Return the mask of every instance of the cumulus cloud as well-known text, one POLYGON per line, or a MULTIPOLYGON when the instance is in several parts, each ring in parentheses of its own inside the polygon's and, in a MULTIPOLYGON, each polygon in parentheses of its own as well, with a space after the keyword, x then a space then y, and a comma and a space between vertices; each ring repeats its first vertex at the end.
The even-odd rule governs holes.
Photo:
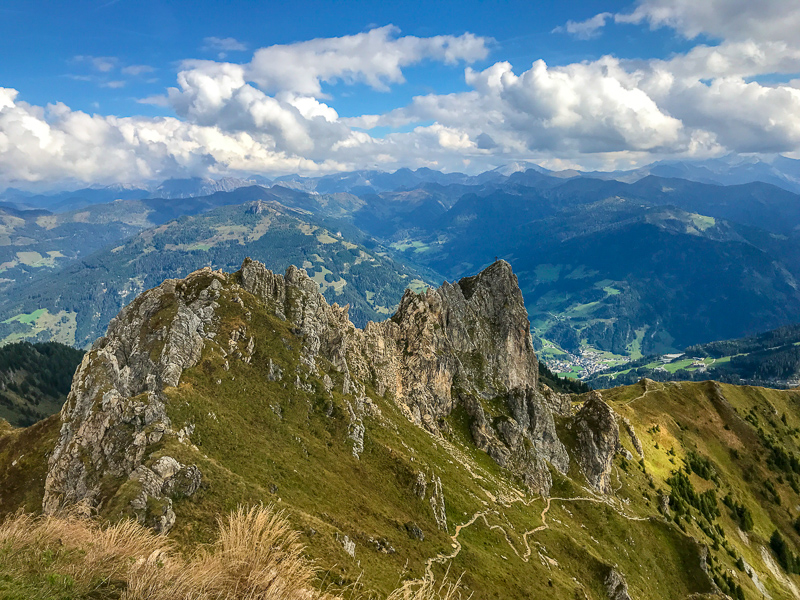
MULTIPOLYGON (((503 60, 478 68, 472 64, 487 57, 491 41, 471 34, 427 37, 403 36, 391 25, 353 35, 261 48, 245 63, 194 59, 182 63, 173 88, 136 101, 169 109, 176 117, 153 118, 87 115, 58 103, 39 108, 20 101, 16 90, 0 90, 0 181, 53 181, 70 178, 94 182, 122 180, 131 181, 177 175, 240 172, 321 172, 360 168, 394 169, 403 166, 477 170, 511 160, 528 159, 556 167, 627 168, 662 157, 704 157, 730 152, 800 152, 800 81, 761 80, 761 75, 800 73, 800 44, 774 14, 775 3, 766 0, 759 24, 738 15, 737 7, 755 19, 753 11, 736 0, 688 3, 683 0, 641 0, 626 14, 602 13, 591 20, 564 25, 565 32, 590 38, 608 21, 644 23, 652 27, 672 27, 685 37, 720 36, 718 45, 698 44, 687 52, 664 59, 625 60, 610 56, 574 64, 550 65, 539 59, 523 70, 503 60), (323 94, 323 85, 360 83, 381 91, 404 81, 404 68, 426 61, 463 66, 467 91, 416 96, 408 105, 380 114, 341 118, 334 99, 323 94), (391 130, 379 137, 369 133, 379 127, 391 130)), ((111 70, 97 57, 80 57, 96 71, 107 74, 120 67, 117 59, 108 59, 111 70)), ((128 76, 148 72, 134 65, 120 69, 128 76)), ((800 9, 789 8, 783 15, 792 24, 800 9)))
POLYGON ((471 62, 485 58, 488 54, 487 39, 468 33, 458 36, 443 35, 426 38, 411 36, 397 37, 399 30, 391 25, 353 35, 334 38, 316 39, 289 45, 277 45, 257 50, 248 68, 248 77, 263 90, 269 92, 288 91, 307 96, 320 96, 321 84, 342 81, 349 83, 361 82, 380 90, 388 90, 388 83, 400 83, 404 81, 402 68, 427 60, 441 61, 447 64, 455 64, 460 61, 471 62))
POLYGON ((432 120, 441 125, 462 131, 476 142, 481 137, 483 147, 503 148, 510 153, 541 151, 583 153, 612 152, 628 150, 684 150, 689 140, 681 122, 664 111, 637 85, 638 79, 625 71, 617 59, 606 57, 600 61, 550 68, 540 59, 518 77, 507 62, 497 63, 482 71, 466 70, 466 81, 474 90, 465 93, 416 97, 411 106, 381 116, 349 121, 350 125, 372 128, 379 125, 397 127, 420 121, 432 120))
POLYGON ((203 126, 172 118, 120 117, 92 115, 72 110, 60 103, 39 107, 17 100, 18 91, 0 87, 0 180, 8 182, 31 182, 75 179, 88 182, 138 181, 162 177, 224 173, 231 171, 255 172, 268 171, 329 171, 343 168, 332 160, 314 161, 280 151, 269 137, 226 132, 217 127, 203 126))

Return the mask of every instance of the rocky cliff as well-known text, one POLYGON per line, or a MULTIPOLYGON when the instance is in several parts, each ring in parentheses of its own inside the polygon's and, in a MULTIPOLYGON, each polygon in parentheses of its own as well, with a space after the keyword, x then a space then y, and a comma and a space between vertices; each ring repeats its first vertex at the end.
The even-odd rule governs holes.
POLYGON ((500 465, 520 475, 533 492, 547 494, 552 483, 548 464, 565 473, 570 460, 556 433, 552 410, 565 411, 563 400, 548 390, 545 397, 537 387, 538 366, 521 291, 508 263, 499 260, 478 275, 417 294, 407 290, 393 318, 358 330, 347 318, 347 307, 330 306, 304 271, 291 266, 283 276, 270 272, 261 264, 247 259, 239 272, 231 275, 204 269, 182 280, 170 280, 140 296, 113 320, 105 337, 97 341, 80 366, 61 416, 62 424, 58 445, 50 457, 44 504, 46 513, 79 501, 101 503, 104 491, 126 477, 142 482, 142 491, 131 504, 142 514, 149 499, 161 502, 155 514, 141 517, 166 530, 174 520, 170 498, 176 476, 184 483, 179 493, 192 494, 202 476, 198 469, 170 459, 165 465, 144 466, 149 448, 167 436, 179 437, 165 410, 164 389, 177 386, 185 369, 198 363, 206 344, 221 345, 224 355, 245 360, 254 347, 245 322, 225 340, 216 339, 220 326, 218 298, 225 289, 235 303, 244 305, 234 290, 254 295, 269 311, 292 324, 294 333, 302 340, 301 362, 313 373, 320 374, 315 363, 321 357, 343 374, 342 394, 352 396, 351 435, 363 441, 363 425, 359 423, 367 385, 392 397, 409 420, 435 434, 445 419, 460 404, 470 416, 473 441, 500 465))
MULTIPOLYGON (((769 580, 769 542, 774 522, 788 541, 796 532, 788 515, 774 506, 793 506, 793 473, 775 478, 775 439, 793 440, 797 394, 706 385, 646 384, 578 396, 559 395, 541 384, 522 297, 510 267, 501 260, 475 276, 420 293, 406 292, 391 319, 359 329, 348 320, 348 308, 327 303, 305 271, 291 267, 282 276, 249 259, 232 275, 205 269, 145 292, 121 312, 83 360, 61 414, 38 429, 16 430, 0 425, 0 512, 39 504, 49 513, 81 501, 94 507, 102 518, 134 517, 186 548, 213 541, 217 518, 239 504, 273 503, 286 509, 316 561, 332 570, 330 580, 344 587, 366 580, 379 598, 405 578, 440 576, 452 565, 474 597, 504 597, 681 598, 718 589, 730 593, 769 580), (755 529, 738 536, 736 517, 745 507, 754 514, 755 529), (754 571, 731 576, 740 555, 754 571), (774 488, 783 499, 764 503, 761 490, 774 488), (725 498, 732 508, 714 511, 716 499, 725 498), (740 481, 742 468, 754 474, 753 484, 740 481), (729 446, 708 444, 719 431, 729 446), (39 445, 30 442, 44 430, 39 445)), ((771 596, 780 598, 779 585, 767 583, 771 596)))

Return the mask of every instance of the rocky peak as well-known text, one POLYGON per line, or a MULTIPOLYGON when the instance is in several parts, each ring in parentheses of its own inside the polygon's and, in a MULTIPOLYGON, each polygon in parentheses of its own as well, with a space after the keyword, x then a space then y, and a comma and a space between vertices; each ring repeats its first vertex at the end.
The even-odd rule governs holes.
POLYGON ((617 452, 622 448, 619 436, 619 429, 614 412, 604 400, 599 392, 593 391, 576 415, 574 426, 576 430, 578 446, 577 460, 589 483, 599 491, 608 494, 612 493, 611 479, 612 461, 617 452))
MULTIPOLYGON (((348 398, 356 459, 366 430, 363 418, 373 404, 365 393, 367 385, 394 400, 409 420, 437 435, 443 420, 459 405, 469 414, 474 442, 502 465, 519 474, 533 491, 548 494, 551 483, 548 462, 565 474, 570 460, 555 431, 553 394, 545 398, 538 389, 538 366, 521 291, 508 263, 499 260, 479 274, 418 294, 407 290, 393 318, 358 329, 348 320, 348 308, 329 304, 303 269, 289 267, 284 275, 274 274, 260 263, 247 259, 238 272, 229 275, 206 268, 180 280, 169 280, 142 295, 120 312, 83 360, 61 415, 61 435, 49 462, 44 504, 47 513, 78 501, 101 502, 104 486, 125 476, 140 483, 141 492, 130 505, 142 519, 165 531, 175 521, 169 496, 179 487, 182 495, 194 493, 203 477, 196 468, 166 461, 175 473, 165 474, 158 464, 151 464, 149 449, 168 435, 184 441, 188 433, 174 430, 167 414, 165 388, 178 385, 184 370, 197 364, 208 344, 224 348, 223 353, 248 360, 254 345, 246 326, 251 310, 264 310, 291 324, 291 331, 303 341, 300 365, 309 376, 322 378, 317 359, 323 358, 343 374, 343 393, 348 398), (221 302, 238 304, 244 324, 236 327, 228 341, 216 339, 220 328, 219 307, 221 302), (144 514, 156 503, 159 514, 144 514), (250 295, 245 309, 244 294, 250 295)), ((326 374, 325 388, 330 390, 331 380, 326 374)), ((272 369, 264 378, 275 378, 272 369)), ((296 386, 306 385, 297 377, 296 386)))
POLYGON ((85 501, 96 503, 104 481, 130 475, 142 464, 147 448, 173 432, 165 408, 164 387, 177 386, 184 370, 196 364, 200 357, 206 340, 215 337, 217 301, 225 276, 208 268, 192 274, 184 280, 168 280, 158 287, 144 293, 121 311, 110 323, 106 336, 99 338, 85 356, 74 377, 72 387, 61 413, 62 423, 59 440, 50 458, 43 507, 46 512, 52 512, 64 505, 85 501))

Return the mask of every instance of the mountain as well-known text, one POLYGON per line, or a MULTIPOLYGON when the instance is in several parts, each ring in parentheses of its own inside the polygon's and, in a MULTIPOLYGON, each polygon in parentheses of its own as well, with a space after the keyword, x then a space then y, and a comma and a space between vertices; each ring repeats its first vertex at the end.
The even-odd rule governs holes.
MULTIPOLYGON (((324 575, 308 583, 382 598, 404 581, 457 577, 465 595, 480 598, 709 598, 722 593, 734 598, 791 598, 796 591, 795 561, 800 538, 793 524, 798 491, 797 393, 717 384, 640 382, 636 385, 571 397, 553 393, 540 382, 522 294, 508 264, 499 260, 477 275, 419 294, 407 290, 390 320, 356 329, 341 307, 328 305, 315 282, 294 266, 281 276, 248 259, 233 275, 205 269, 146 291, 122 311, 83 359, 63 412, 26 429, 0 429, 0 513, 8 515, 22 507, 52 515, 51 527, 57 528, 59 509, 84 501, 101 521, 132 517, 186 551, 216 541, 218 515, 264 502, 280 507, 324 575)), ((41 536, 34 542, 47 559, 34 570, 10 571, 34 548, 0 528, 11 558, 0 563, 0 586, 56 595, 85 586, 80 568, 69 581, 57 571, 72 558, 91 559, 75 537, 41 536)), ((123 593, 152 553, 147 544, 111 577, 97 577, 92 594, 123 593)), ((165 565, 153 586, 174 572, 165 565)), ((140 530, 125 529, 107 543, 140 530)))
POLYGON ((683 353, 667 356, 648 356, 595 374, 587 380, 593 386, 602 388, 638 381, 642 376, 661 381, 700 381, 712 379, 734 383, 783 388, 797 386, 800 382, 800 325, 790 325, 760 334, 739 339, 719 341, 687 347, 683 353))
POLYGON ((80 259, 131 236, 148 226, 147 213, 136 201, 125 202, 127 210, 123 210, 114 204, 96 205, 90 209, 57 214, 42 210, 20 210, 8 207, 0 208, 0 292, 11 293, 12 288, 25 286, 30 279, 40 273, 56 271, 60 267, 80 259))
POLYGON ((620 187, 614 195, 587 180, 572 180, 552 189, 521 188, 462 196, 452 207, 398 234, 391 245, 398 260, 411 259, 454 279, 489 263, 498 256, 510 261, 518 275, 534 330, 544 341, 545 359, 554 359, 558 353, 592 353, 586 360, 597 370, 616 356, 633 356, 674 351, 693 344, 736 337, 793 322, 800 307, 800 293, 796 279, 800 274, 795 238, 783 237, 654 201, 641 199, 644 193, 628 194, 620 187))
POLYGON ((216 179, 194 177, 186 179, 172 179, 166 180, 156 187, 149 196, 155 198, 177 199, 211 195, 217 192, 230 192, 242 187, 249 187, 255 185, 269 185, 270 180, 262 177, 250 179, 244 179, 229 177, 216 179))
POLYGON ((45 209, 52 212, 63 212, 81 209, 94 204, 105 203, 121 200, 144 198, 151 194, 147 188, 123 184, 113 184, 115 185, 85 188, 72 191, 64 191, 47 194, 32 194, 13 189, 7 189, 0 196, 0 200, 19 205, 19 208, 36 209, 45 209))
POLYGON ((584 174, 591 177, 631 182, 650 175, 666 178, 679 178, 697 182, 728 186, 758 182, 770 184, 795 193, 800 193, 800 160, 777 155, 769 159, 732 155, 724 157, 693 161, 660 161, 633 171, 618 171, 606 173, 593 172, 584 174))
MULTIPOLYGON (((630 184, 517 165, 485 177, 438 173, 431 170, 363 171, 312 178, 287 177, 268 188, 254 185, 200 197, 123 200, 54 215, 34 213, 7 217, 8 243, 0 248, 4 271, 0 288, 8 298, 2 320, 25 318, 39 308, 26 299, 32 289, 56 302, 46 283, 60 269, 91 270, 78 262, 101 250, 107 253, 141 231, 186 216, 201 215, 220 207, 258 201, 274 202, 313 215, 318 224, 353 243, 372 244, 408 268, 431 279, 458 278, 503 256, 519 273, 543 356, 553 365, 558 357, 594 372, 630 357, 681 350, 689 345, 739 337, 794 322, 798 307, 797 279, 800 273, 800 196, 764 183, 723 186, 649 176, 630 184)), ((122 304, 93 298, 102 317, 83 330, 82 343, 89 343, 122 304)), ((165 258, 167 267, 151 273, 127 271, 153 285, 168 275, 174 253, 162 257, 160 247, 158 253, 139 263, 142 270, 165 258)), ((45 325, 49 331, 73 328, 70 311, 53 314, 50 307, 45 320, 66 322, 45 325)), ((4 324, 6 341, 12 333, 37 335, 15 322, 4 324)), ((184 246, 201 243, 199 230, 183 231, 184 246)), ((245 256, 241 253, 227 262, 222 256, 214 265, 231 269, 245 256)), ((355 320, 377 316, 354 305, 355 320)), ((122 294, 134 294, 144 288, 118 288, 122 294)), ((207 263, 193 261, 182 274, 207 263)), ((72 343, 68 333, 55 339, 72 343)))
MULTIPOLYGON (((259 186, 250 186, 229 192, 217 192, 209 196, 181 199, 120 200, 103 204, 94 204, 78 210, 56 213, 43 210, 21 210, 8 206, 0 207, 0 291, 10 297, 28 288, 34 280, 48 279, 63 267, 84 259, 103 248, 109 250, 142 231, 185 215, 201 214, 222 206, 241 204, 250 201, 278 201, 293 207, 329 216, 348 214, 363 202, 350 194, 312 195, 276 186, 270 189, 259 186)), ((339 227, 352 234, 353 228, 341 223, 339 227)), ((72 344, 68 336, 61 340, 72 344)))
MULTIPOLYGON (((279 203, 258 200, 239 205, 226 206, 201 214, 182 217, 142 232, 120 244, 73 262, 56 273, 48 273, 8 290, 0 300, 0 340, 56 340, 85 348, 102 333, 119 310, 144 290, 157 285, 167 277, 186 274, 204 266, 227 269, 235 268, 246 256, 255 256, 275 269, 285 269, 290 263, 303 266, 327 298, 342 305, 349 304, 351 317, 361 326, 368 320, 383 320, 391 314, 397 299, 407 287, 423 289, 431 273, 422 275, 379 254, 373 243, 349 230, 347 224, 329 223, 304 211, 289 208, 279 203), (371 250, 359 242, 370 243, 371 250)), ((259 188, 246 188, 258 196, 275 197, 259 188)))
POLYGON ((60 410, 69 391, 73 375, 83 356, 82 351, 54 342, 31 344, 27 342, 19 342, 0 347, 0 418, 15 426, 27 426, 46 418, 60 410))

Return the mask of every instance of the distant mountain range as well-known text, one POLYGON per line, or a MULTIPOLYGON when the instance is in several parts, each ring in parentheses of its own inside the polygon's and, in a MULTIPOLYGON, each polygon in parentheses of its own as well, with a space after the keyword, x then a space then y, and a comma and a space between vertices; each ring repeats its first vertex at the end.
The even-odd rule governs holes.
MULTIPOLYGON (((565 356, 593 356, 595 372, 619 360, 682 350, 687 346, 748 335, 795 322, 800 309, 800 195, 767 183, 755 182, 727 186, 647 175, 631 183, 514 164, 477 176, 402 169, 394 173, 365 171, 312 178, 286 177, 257 186, 248 180, 172 180, 147 191, 165 196, 97 203, 64 212, 0 207, 0 341, 53 339, 83 346, 92 341, 126 300, 156 282, 206 265, 230 269, 250 253, 278 270, 291 262, 308 268, 330 299, 349 304, 356 323, 385 318, 411 280, 420 285, 459 278, 502 257, 514 266, 543 358, 551 363, 565 356), (359 257, 345 255, 353 245, 387 270, 385 285, 363 284, 348 270, 359 257), (283 215, 266 226, 247 215, 254 202, 283 215), (283 244, 287 218, 294 219, 295 248, 283 244), (300 228, 324 230, 334 243, 321 243, 316 235, 299 234, 300 228), (180 197, 209 187, 233 188, 202 196, 180 197), (267 227, 254 238, 253 227, 267 227)), ((795 162, 775 159, 787 174, 795 162)), ((103 193, 142 193, 117 187, 103 193)))
POLYGON ((413 170, 404 167, 392 173, 375 170, 363 170, 310 177, 293 174, 270 178, 259 175, 239 177, 170 179, 141 185, 118 184, 36 194, 11 187, 0 193, 0 206, 6 204, 13 208, 43 208, 53 212, 63 212, 121 199, 182 198, 205 196, 222 191, 229 192, 242 187, 275 185, 300 191, 325 194, 344 192, 360 195, 414 189, 427 184, 477 186, 493 183, 500 185, 531 180, 585 178, 634 183, 649 176, 728 186, 758 182, 766 183, 800 194, 800 160, 777 155, 771 158, 731 155, 719 158, 691 161, 659 161, 637 169, 622 171, 582 171, 574 169, 553 171, 527 161, 512 162, 477 175, 469 175, 457 172, 445 173, 424 167, 413 170))

